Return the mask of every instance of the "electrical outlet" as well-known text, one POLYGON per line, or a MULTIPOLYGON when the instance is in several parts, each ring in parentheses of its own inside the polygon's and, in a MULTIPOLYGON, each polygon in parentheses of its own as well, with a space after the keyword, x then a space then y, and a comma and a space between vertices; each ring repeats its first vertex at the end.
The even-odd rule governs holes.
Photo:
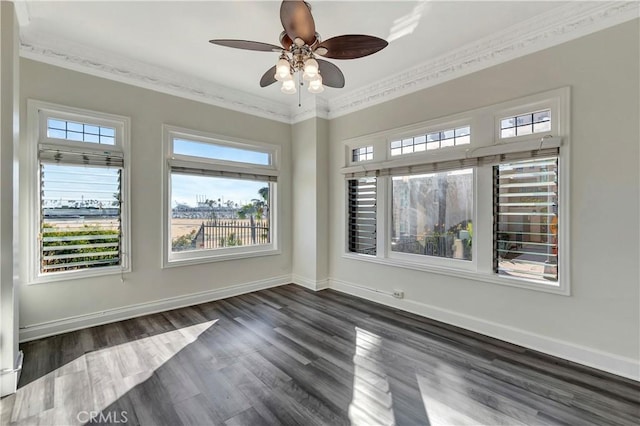
POLYGON ((402 290, 394 289, 393 293, 393 297, 399 299, 405 298, 404 297, 404 291, 402 290))

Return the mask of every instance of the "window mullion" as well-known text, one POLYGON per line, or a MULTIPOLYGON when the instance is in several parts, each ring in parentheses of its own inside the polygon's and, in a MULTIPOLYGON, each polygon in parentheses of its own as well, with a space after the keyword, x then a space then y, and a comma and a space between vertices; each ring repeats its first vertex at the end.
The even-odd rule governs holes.
POLYGON ((377 180, 377 198, 376 205, 377 227, 377 257, 384 258, 388 256, 389 234, 391 227, 390 221, 392 216, 391 213, 391 196, 389 188, 390 177, 379 177, 377 180))
POLYGON ((476 216, 476 224, 474 228, 473 242, 474 248, 474 255, 477 260, 477 271, 485 273, 492 273, 493 251, 493 184, 492 167, 488 166, 484 166, 476 168, 476 189, 475 194, 476 216))

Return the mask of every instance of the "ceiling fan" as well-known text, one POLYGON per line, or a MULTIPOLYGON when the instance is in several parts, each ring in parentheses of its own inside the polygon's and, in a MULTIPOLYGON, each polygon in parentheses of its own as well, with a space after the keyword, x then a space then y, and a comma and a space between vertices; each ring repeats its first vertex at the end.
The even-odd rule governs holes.
POLYGON ((266 71, 260 80, 260 86, 265 87, 282 80, 282 92, 293 95, 297 90, 293 75, 297 75, 299 85, 303 86, 303 81, 308 81, 308 88, 311 93, 321 93, 324 89, 323 84, 329 87, 342 88, 345 83, 344 75, 336 65, 318 57, 334 59, 354 59, 370 55, 379 51, 387 46, 388 42, 380 38, 368 35, 345 35, 333 37, 323 42, 316 31, 310 5, 302 0, 283 0, 280 9, 280 19, 284 29, 279 38, 281 46, 261 42, 226 39, 214 39, 209 41, 217 45, 248 50, 281 53, 276 65, 266 71))

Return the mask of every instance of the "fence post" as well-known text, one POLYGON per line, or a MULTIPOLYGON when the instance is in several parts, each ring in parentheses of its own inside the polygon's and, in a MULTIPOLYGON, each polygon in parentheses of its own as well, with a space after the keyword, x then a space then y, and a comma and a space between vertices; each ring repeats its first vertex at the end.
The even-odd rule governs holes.
POLYGON ((204 248, 204 245, 206 241, 205 232, 205 224, 203 221, 202 223, 192 242, 192 247, 195 248, 204 248))
POLYGON ((256 234, 255 223, 253 215, 251 215, 250 218, 251 236, 252 244, 256 244, 256 234))

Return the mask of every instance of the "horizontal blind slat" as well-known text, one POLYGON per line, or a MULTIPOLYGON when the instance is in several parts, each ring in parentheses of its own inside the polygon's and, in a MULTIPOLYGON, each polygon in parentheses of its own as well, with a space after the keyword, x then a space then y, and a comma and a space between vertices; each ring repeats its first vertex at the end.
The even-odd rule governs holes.
POLYGON ((44 251, 61 251, 83 249, 90 249, 112 247, 119 247, 119 241, 114 242, 104 243, 99 243, 75 245, 68 245, 48 246, 44 246, 44 251))
POLYGON ((72 262, 57 264, 44 265, 42 268, 45 271, 52 271, 56 269, 60 270, 77 269, 81 267, 88 267, 102 265, 113 266, 117 266, 121 259, 119 258, 113 258, 109 259, 105 259, 89 261, 76 262, 72 262))
MULTIPOLYGON (((82 258, 86 258, 106 256, 114 256, 120 253, 117 251, 102 251, 104 252, 81 253, 75 253, 60 255, 43 255, 43 260, 58 260, 67 259, 82 258)), ((42 251, 47 252, 46 248, 42 251)))

